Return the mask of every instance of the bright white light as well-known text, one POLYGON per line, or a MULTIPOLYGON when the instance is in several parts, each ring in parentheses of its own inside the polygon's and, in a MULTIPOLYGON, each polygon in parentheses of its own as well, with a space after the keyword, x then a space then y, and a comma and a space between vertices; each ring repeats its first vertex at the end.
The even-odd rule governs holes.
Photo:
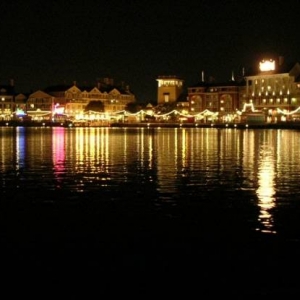
POLYGON ((264 72, 267 71, 274 71, 275 69, 275 61, 273 60, 268 60, 266 61, 264 60, 259 63, 259 67, 260 71, 264 72))

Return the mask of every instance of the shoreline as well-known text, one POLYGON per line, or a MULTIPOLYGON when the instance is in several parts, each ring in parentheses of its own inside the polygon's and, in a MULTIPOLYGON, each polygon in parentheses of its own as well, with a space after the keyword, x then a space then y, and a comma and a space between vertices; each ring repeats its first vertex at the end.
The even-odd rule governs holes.
POLYGON ((5 121, 0 121, 0 127, 54 127, 77 128, 96 128, 100 127, 121 128, 209 128, 232 129, 300 129, 300 122, 289 122, 267 123, 186 123, 174 122, 170 123, 156 122, 124 123, 114 123, 99 125, 87 124, 89 125, 75 125, 70 122, 27 122, 5 121))
POLYGON ((123 128, 127 127, 132 128, 136 127, 141 128, 208 128, 231 129, 300 129, 300 122, 293 122, 285 123, 265 123, 261 124, 249 123, 114 123, 109 126, 112 127, 123 128))

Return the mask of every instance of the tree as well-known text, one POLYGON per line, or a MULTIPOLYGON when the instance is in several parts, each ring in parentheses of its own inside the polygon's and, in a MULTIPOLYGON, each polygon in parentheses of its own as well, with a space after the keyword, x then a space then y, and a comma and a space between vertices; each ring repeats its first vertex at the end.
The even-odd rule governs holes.
POLYGON ((91 111, 100 112, 104 112, 104 106, 102 102, 100 101, 95 100, 91 100, 85 108, 85 111, 91 111))
POLYGON ((141 105, 135 102, 131 102, 127 104, 125 108, 125 110, 131 113, 135 113, 141 110, 141 105))

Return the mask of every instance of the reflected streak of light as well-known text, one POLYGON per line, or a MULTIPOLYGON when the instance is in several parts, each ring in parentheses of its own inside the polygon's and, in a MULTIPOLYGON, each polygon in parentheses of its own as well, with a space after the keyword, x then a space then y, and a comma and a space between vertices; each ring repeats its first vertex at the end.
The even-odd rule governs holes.
POLYGON ((60 182, 59 175, 62 174, 65 170, 65 155, 66 157, 65 150, 65 133, 64 128, 54 128, 52 133, 53 147, 52 156, 55 173, 56 177, 60 182))
POLYGON ((17 164, 16 169, 19 170, 24 167, 25 155, 25 145, 26 147, 25 138, 25 129, 22 127, 17 127, 16 146, 16 154, 17 164))
POLYGON ((182 133, 182 168, 186 168, 186 157, 187 147, 187 143, 186 130, 183 130, 182 133))
POLYGON ((264 153, 263 159, 261 163, 260 167, 258 171, 258 184, 259 186, 256 192, 259 200, 260 213, 258 219, 264 227, 264 232, 271 233, 277 233, 273 229, 273 216, 270 212, 275 205, 275 201, 274 197, 275 193, 274 184, 275 186, 274 178, 275 176, 274 167, 272 164, 272 157, 269 156, 265 156, 269 153, 264 153))
POLYGON ((101 165, 102 171, 108 174, 109 172, 108 165, 109 167, 109 136, 107 130, 108 129, 102 129, 100 143, 100 149, 101 165), (104 168, 102 167, 105 166, 104 168))
POLYGON ((80 164, 83 160, 84 140, 84 131, 83 133, 84 128, 80 128, 79 130, 76 130, 76 149, 76 162, 80 164))
POLYGON ((154 149, 153 144, 153 139, 152 135, 149 135, 148 141, 149 147, 148 145, 149 149, 149 158, 148 160, 149 164, 148 166, 151 170, 153 167, 153 153, 154 149))

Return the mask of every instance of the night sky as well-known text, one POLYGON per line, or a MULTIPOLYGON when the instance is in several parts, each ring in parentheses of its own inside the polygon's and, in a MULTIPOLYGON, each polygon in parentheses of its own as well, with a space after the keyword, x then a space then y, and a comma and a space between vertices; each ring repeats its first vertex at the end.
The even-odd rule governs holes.
POLYGON ((284 56, 286 61, 300 62, 300 1, 267 1, 211 1, 163 1, 129 1, 99 1, 85 0, 63 1, 5 0, 0 3, 0 47, 0 80, 3 85, 13 77, 17 92, 28 92, 58 84, 71 84, 74 80, 79 85, 94 86, 97 78, 109 77, 114 78, 115 83, 124 82, 130 86, 138 101, 145 102, 156 102, 157 85, 156 78, 160 75, 177 75, 183 79, 186 88, 200 81, 203 70, 206 78, 212 77, 219 82, 231 80, 232 71, 237 77, 243 68, 248 69, 254 68, 260 58, 284 56))

